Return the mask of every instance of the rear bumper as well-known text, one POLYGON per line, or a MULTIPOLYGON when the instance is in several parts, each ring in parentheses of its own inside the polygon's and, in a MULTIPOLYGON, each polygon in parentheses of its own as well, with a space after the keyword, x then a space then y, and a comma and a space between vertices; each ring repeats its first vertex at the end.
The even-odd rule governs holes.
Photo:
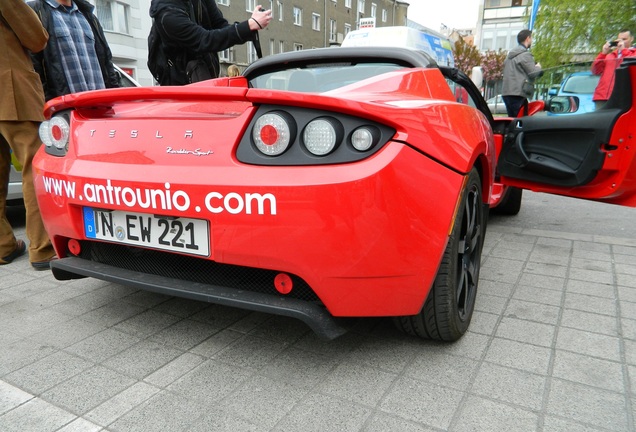
MULTIPOLYGON (((68 240, 86 240, 81 210, 87 206, 179 217, 208 219, 210 227, 210 256, 206 259, 217 263, 293 274, 305 281, 330 315, 338 317, 358 317, 412 315, 420 311, 434 280, 447 240, 463 179, 462 175, 399 143, 391 143, 374 157, 352 164, 306 167, 284 167, 237 165, 230 167, 191 167, 179 170, 158 166, 95 162, 88 160, 76 160, 66 167, 64 159, 41 155, 35 162, 38 199, 47 230, 60 258, 70 256, 68 240), (45 188, 43 177, 58 179, 75 186, 76 192, 87 191, 86 186, 109 182, 133 188, 159 188, 169 183, 171 191, 182 191, 191 198, 190 210, 182 212, 89 203, 85 196, 68 197, 63 188, 57 191, 45 188), (268 194, 275 198, 276 212, 267 209, 263 214, 238 212, 238 199, 251 193, 268 194), (217 212, 206 213, 203 205, 194 210, 194 203, 203 203, 211 191, 230 198, 225 210, 220 209, 220 200, 213 200, 217 212)), ((191 288, 188 283, 179 289, 171 294, 185 296, 191 288)), ((90 277, 106 278, 111 272, 93 272, 90 277)), ((89 262, 80 266, 85 276, 90 267, 89 262)), ((118 283, 128 284, 125 279, 121 273, 117 278, 118 283)), ((130 284, 138 286, 135 278, 130 284)), ((195 290, 193 296, 202 295, 195 290)))
POLYGON ((295 299, 283 298, 261 293, 231 289, 225 287, 162 277, 123 269, 74 257, 70 257, 52 261, 51 266, 53 274, 59 280, 74 279, 78 276, 91 277, 140 289, 169 295, 249 310, 291 317, 303 321, 319 336, 326 339, 333 339, 345 333, 348 329, 348 320, 335 318, 322 306, 295 299))

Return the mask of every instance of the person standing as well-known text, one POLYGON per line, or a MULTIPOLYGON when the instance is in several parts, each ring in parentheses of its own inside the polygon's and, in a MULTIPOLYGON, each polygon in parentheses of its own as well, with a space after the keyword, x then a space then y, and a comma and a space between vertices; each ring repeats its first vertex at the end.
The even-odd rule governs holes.
POLYGON ((32 55, 34 67, 40 76, 44 89, 46 100, 66 94, 84 91, 119 87, 119 81, 112 60, 112 55, 100 23, 93 13, 94 7, 85 0, 33 0, 28 3, 37 14, 50 36, 47 46, 42 52, 32 55))
POLYGON ((517 36, 518 46, 510 51, 504 62, 502 98, 506 106, 508 117, 517 117, 522 107, 527 107, 528 99, 532 97, 534 92, 534 81, 543 74, 540 63, 536 63, 533 56, 529 50, 532 44, 532 32, 529 30, 521 30, 517 36))
POLYGON ((596 109, 600 109, 604 106, 613 91, 615 79, 615 72, 622 62, 625 57, 632 57, 636 56, 636 48, 632 46, 634 39, 632 32, 628 29, 624 29, 619 32, 617 40, 610 42, 609 41, 604 44, 601 51, 592 64, 591 69, 592 73, 596 75, 600 75, 600 78, 592 98, 595 104, 596 109))
POLYGON ((228 23, 214 0, 152 0, 149 13, 154 22, 149 38, 149 52, 153 51, 152 45, 157 34, 163 56, 169 66, 162 70, 153 71, 154 65, 148 64, 159 85, 183 85, 220 76, 220 65, 217 53, 238 44, 254 41, 257 52, 260 47, 258 40, 258 30, 265 29, 272 19, 271 10, 266 10, 257 5, 250 18, 242 22, 228 23))
POLYGON ((34 52, 42 51, 47 43, 48 35, 35 14, 23 0, 0 0, 0 38, 2 42, 3 54, 0 58, 0 153, 0 265, 8 264, 25 253, 26 245, 24 241, 16 238, 6 216, 6 202, 11 164, 11 150, 22 167, 22 186, 24 203, 26 211, 26 233, 29 243, 29 258, 33 267, 38 270, 50 269, 50 261, 55 255, 52 245, 43 225, 33 185, 32 160, 41 144, 38 134, 39 123, 44 120, 43 112, 44 98, 41 82, 34 69, 27 50, 34 52))

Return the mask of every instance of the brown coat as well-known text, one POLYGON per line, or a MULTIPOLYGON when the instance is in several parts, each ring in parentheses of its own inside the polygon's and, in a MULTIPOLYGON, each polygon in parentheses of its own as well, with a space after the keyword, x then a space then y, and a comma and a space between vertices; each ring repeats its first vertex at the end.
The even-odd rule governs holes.
POLYGON ((48 40, 48 35, 34 11, 22 0, 0 0, 0 121, 44 121, 43 113, 44 97, 40 77, 34 70, 32 62, 27 50, 38 52, 44 49, 48 40))

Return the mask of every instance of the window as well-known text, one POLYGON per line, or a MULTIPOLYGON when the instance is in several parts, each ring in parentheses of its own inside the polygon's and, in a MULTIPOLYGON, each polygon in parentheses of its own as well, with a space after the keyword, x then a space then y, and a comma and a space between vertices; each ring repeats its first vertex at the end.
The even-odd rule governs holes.
POLYGON ((284 41, 279 41, 279 53, 281 53, 285 52, 284 43, 284 41))
POLYGON ((246 6, 246 11, 253 12, 256 7, 256 0, 245 0, 246 6))
POLYGON ((230 6, 230 0, 217 0, 217 4, 219 5, 230 6))
POLYGON ((377 5, 374 3, 372 3, 371 6, 371 17, 376 18, 377 12, 377 5))
POLYGON ((298 7, 294 6, 293 11, 293 21, 294 25, 301 26, 302 26, 302 9, 298 7))
POLYGON ((345 0, 345 7, 350 8, 352 7, 352 0, 345 0))
POLYGON ((320 15, 316 13, 312 13, 312 29, 316 31, 320 31, 320 15))
POLYGON ((274 48, 275 50, 275 43, 274 39, 270 39, 269 42, 269 51, 270 55, 275 53, 274 48))
POLYGON ((251 63, 257 60, 258 58, 256 51, 252 42, 248 42, 247 45, 247 53, 248 63, 251 63))
POLYGON ((129 6, 125 4, 109 0, 96 0, 96 14, 104 30, 109 31, 126 34, 129 34, 128 20, 129 12, 129 6))
POLYGON ((335 42, 337 38, 337 21, 332 19, 330 19, 329 36, 329 41, 331 42, 335 42))
POLYGON ((283 20, 283 3, 280 1, 279 0, 277 7, 278 11, 277 10, 278 17, 278 19, 281 23, 283 20))
POLYGON ((382 12, 382 22, 387 22, 388 18, 388 13, 386 9, 383 9, 382 12))
POLYGON ((294 49, 294 51, 299 51, 303 50, 303 45, 298 43, 294 43, 293 47, 294 49))
POLYGON ((232 63, 234 62, 234 48, 232 47, 230 48, 229 48, 219 52, 219 58, 220 60, 232 63))
POLYGON ((365 6, 365 0, 358 0, 358 13, 360 14, 364 14, 365 6))
POLYGON ((351 28, 351 24, 345 24, 344 27, 344 36, 345 36, 350 32, 352 27, 351 28))

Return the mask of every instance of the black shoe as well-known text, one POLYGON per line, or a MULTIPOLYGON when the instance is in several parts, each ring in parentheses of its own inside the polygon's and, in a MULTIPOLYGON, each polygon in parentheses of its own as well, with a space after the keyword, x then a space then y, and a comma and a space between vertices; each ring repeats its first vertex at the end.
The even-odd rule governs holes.
POLYGON ((3 265, 11 263, 12 261, 21 256, 25 253, 26 249, 26 245, 24 241, 22 240, 17 240, 17 244, 16 248, 12 253, 7 256, 0 259, 0 265, 3 265))
POLYGON ((55 254, 54 256, 46 260, 36 262, 32 262, 31 264, 34 269, 39 271, 42 270, 49 270, 51 261, 52 261, 58 258, 55 254))

